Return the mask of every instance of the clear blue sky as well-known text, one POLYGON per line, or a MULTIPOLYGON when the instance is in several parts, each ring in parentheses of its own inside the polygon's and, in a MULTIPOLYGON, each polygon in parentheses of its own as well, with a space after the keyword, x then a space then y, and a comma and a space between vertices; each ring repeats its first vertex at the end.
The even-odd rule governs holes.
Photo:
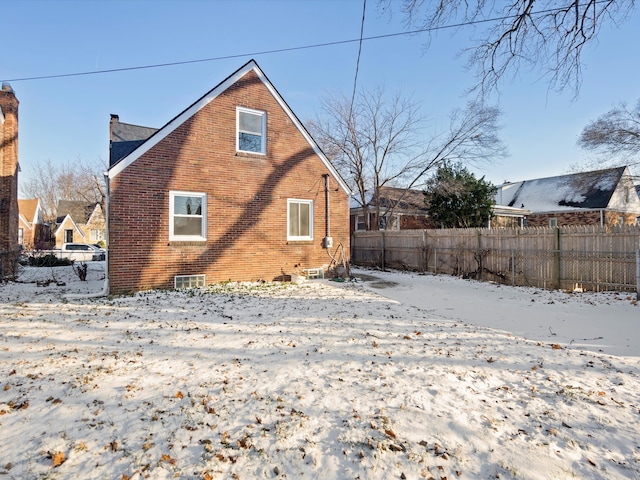
MULTIPOLYGON (((359 38, 363 0, 233 0, 21 1, 0 0, 3 44, 0 56, 0 80, 141 66, 228 56, 237 58, 182 65, 85 76, 10 82, 20 102, 19 151, 23 179, 29 176, 33 163, 49 160, 55 163, 107 161, 109 114, 119 114, 121 122, 160 127, 253 57, 302 121, 315 117, 323 97, 332 92, 352 93, 358 47, 358 42, 263 55, 256 52, 359 38)), ((637 48, 640 32, 640 15, 636 12, 621 28, 601 30, 598 43, 590 46, 584 56, 584 76, 579 98, 572 101, 573 91, 550 93, 538 72, 523 72, 503 85, 500 98, 494 98, 504 112, 502 136, 511 156, 475 171, 495 183, 564 174, 571 165, 588 157, 576 147, 576 139, 585 124, 621 101, 635 102, 639 97, 640 64, 637 48)), ((473 73, 465 69, 465 59, 458 56, 462 48, 469 46, 472 29, 440 32, 425 52, 423 36, 404 36, 363 42, 357 86, 365 89, 383 85, 391 92, 400 89, 417 100, 434 127, 446 125, 448 112, 467 103, 462 93, 473 83, 473 73)), ((368 0, 364 37, 403 32, 400 15, 382 17, 376 0, 368 0)))

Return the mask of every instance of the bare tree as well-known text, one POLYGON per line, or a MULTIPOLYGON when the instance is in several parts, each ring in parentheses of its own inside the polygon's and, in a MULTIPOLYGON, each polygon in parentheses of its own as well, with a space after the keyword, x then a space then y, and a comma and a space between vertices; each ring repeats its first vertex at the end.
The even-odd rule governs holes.
POLYGON ((428 32, 453 25, 472 25, 479 30, 479 37, 473 40, 473 46, 467 50, 470 66, 476 69, 478 81, 475 88, 483 93, 497 89, 500 79, 509 74, 515 75, 523 67, 540 70, 548 79, 550 88, 561 90, 569 86, 573 87, 577 95, 581 82, 581 58, 584 48, 596 39, 601 27, 608 24, 616 26, 627 19, 635 7, 635 0, 511 0, 506 2, 454 0, 431 1, 427 0, 378 0, 382 10, 392 12, 394 8, 399 8, 408 30, 428 32))
POLYGON ((610 158, 613 157, 620 161, 625 162, 631 159, 636 159, 640 153, 640 100, 633 108, 629 108, 627 104, 623 103, 607 112, 588 124, 582 131, 577 143, 582 148, 610 158))
POLYGON ((21 185, 22 192, 29 198, 39 198, 43 212, 43 217, 46 222, 55 221, 57 205, 59 200, 73 200, 84 201, 88 203, 100 203, 104 212, 106 196, 106 190, 102 173, 105 167, 98 163, 89 165, 80 161, 73 164, 54 165, 50 160, 34 164, 30 170, 26 180, 21 185))
MULTIPOLYGON (((380 187, 402 185, 406 191, 421 184, 429 172, 446 161, 467 163, 488 160, 505 154, 505 149, 497 136, 499 112, 497 108, 470 103, 464 111, 456 110, 451 115, 448 131, 428 137, 425 133, 426 120, 419 112, 419 105, 410 98, 396 94, 387 99, 383 88, 359 93, 353 105, 347 96, 331 97, 323 102, 324 116, 310 124, 310 130, 325 152, 356 194, 358 203, 364 210, 369 202, 368 193, 372 194, 373 205, 378 219, 391 212, 394 207, 401 199, 381 211, 380 187)), ((369 217, 365 215, 366 228, 370 230, 369 217)))

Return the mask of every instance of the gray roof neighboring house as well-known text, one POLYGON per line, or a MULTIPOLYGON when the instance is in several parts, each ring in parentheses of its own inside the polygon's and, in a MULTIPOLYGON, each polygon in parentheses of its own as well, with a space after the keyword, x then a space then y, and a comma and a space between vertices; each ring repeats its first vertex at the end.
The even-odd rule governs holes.
POLYGON ((60 224, 68 214, 70 215, 75 222, 81 224, 86 224, 96 207, 97 203, 88 203, 84 201, 59 200, 56 215, 57 215, 56 224, 60 224))
POLYGON ((147 127, 124 123, 119 122, 119 116, 112 114, 110 124, 110 156, 109 167, 113 166, 136 149, 155 133, 159 130, 155 128, 147 127))
POLYGON ((500 186, 496 195, 496 204, 514 207, 524 208, 535 213, 565 211, 583 209, 603 209, 610 207, 614 193, 621 183, 623 176, 629 176, 627 167, 618 167, 609 169, 536 179, 513 183, 508 183, 500 186))

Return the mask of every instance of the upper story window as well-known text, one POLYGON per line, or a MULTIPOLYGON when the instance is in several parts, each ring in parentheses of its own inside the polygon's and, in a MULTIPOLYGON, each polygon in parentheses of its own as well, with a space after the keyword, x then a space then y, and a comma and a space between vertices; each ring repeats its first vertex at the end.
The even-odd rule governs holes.
POLYGON ((266 112, 262 111, 254 110, 242 107, 237 107, 237 150, 241 152, 246 152, 262 154, 266 154, 266 112))
POLYGON ((170 240, 179 241, 202 241, 206 240, 206 220, 207 198, 206 193, 192 192, 186 192, 170 191, 169 224, 170 231, 169 234, 170 240))
POLYGON ((289 199, 287 204, 288 210, 288 229, 287 240, 313 240, 313 201, 309 200, 289 199))

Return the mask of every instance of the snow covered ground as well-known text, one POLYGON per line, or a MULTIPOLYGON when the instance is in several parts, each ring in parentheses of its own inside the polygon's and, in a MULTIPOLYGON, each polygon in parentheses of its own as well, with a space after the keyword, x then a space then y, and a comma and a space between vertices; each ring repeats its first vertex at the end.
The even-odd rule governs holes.
POLYGON ((148 292, 129 297, 90 299, 63 298, 64 293, 100 292, 105 264, 91 263, 87 282, 80 282, 69 267, 23 270, 18 282, 0 286, 0 478, 19 479, 223 479, 330 479, 474 479, 497 478, 538 479, 640 479, 640 359, 635 294, 572 294, 485 284, 452 278, 402 273, 356 271, 362 282, 313 281, 300 284, 229 284, 201 290, 148 292))

